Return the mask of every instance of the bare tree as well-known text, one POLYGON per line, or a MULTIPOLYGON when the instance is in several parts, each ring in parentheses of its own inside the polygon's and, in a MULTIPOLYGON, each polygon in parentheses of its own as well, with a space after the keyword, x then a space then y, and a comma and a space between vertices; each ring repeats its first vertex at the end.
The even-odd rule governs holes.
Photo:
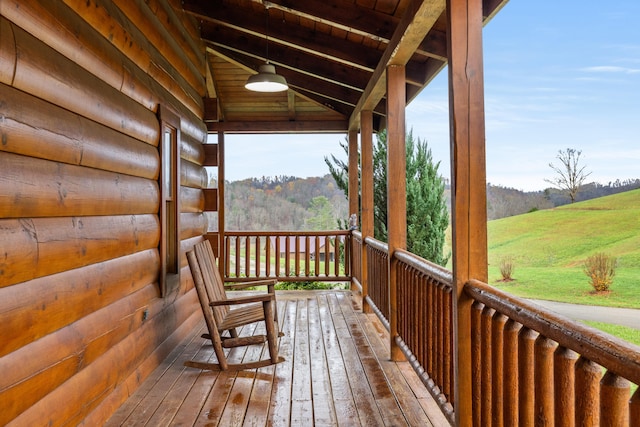
POLYGON ((544 179, 548 182, 562 190, 566 191, 572 203, 574 202, 577 194, 584 181, 592 172, 585 172, 585 166, 580 165, 581 150, 577 150, 572 148, 567 148, 566 151, 560 150, 558 152, 557 159, 561 162, 561 166, 556 166, 552 163, 548 164, 558 175, 553 179, 544 179))

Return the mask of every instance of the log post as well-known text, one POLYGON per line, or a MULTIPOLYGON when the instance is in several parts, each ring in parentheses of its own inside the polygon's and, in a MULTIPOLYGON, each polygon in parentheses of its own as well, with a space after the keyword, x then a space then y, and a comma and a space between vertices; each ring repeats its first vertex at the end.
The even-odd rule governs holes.
MULTIPOLYGON (((358 160, 358 133, 354 130, 350 130, 348 134, 348 191, 349 215, 356 214, 354 215, 359 216, 359 197, 360 191, 359 187, 358 160)), ((351 290, 353 291, 357 290, 352 279, 351 286, 351 290)), ((350 264, 353 265, 352 261, 350 264)))
POLYGON ((471 299, 463 293, 464 287, 469 279, 487 280, 486 181, 483 69, 482 56, 482 0, 446 0, 448 27, 447 40, 449 56, 448 61, 449 81, 452 189, 452 240, 455 328, 455 361, 454 374, 456 381, 455 400, 456 425, 467 426, 472 425, 472 407, 470 313, 471 299))
MULTIPOLYGON (((219 260, 218 267, 220 271, 221 277, 225 277, 225 270, 224 266, 227 265, 228 250, 224 244, 225 238, 224 239, 225 209, 224 201, 225 191, 225 143, 224 132, 220 131, 218 134, 218 214, 218 254, 219 260)), ((238 250, 236 250, 236 254, 238 254, 238 250)))
POLYGON ((364 313, 372 313, 371 307, 366 299, 369 293, 368 286, 369 279, 368 274, 368 267, 369 263, 368 259, 366 243, 365 241, 367 237, 374 237, 373 181, 373 114, 371 110, 361 112, 361 217, 361 223, 362 245, 361 262, 362 270, 361 275, 362 297, 362 308, 364 313))
POLYGON ((387 70, 387 117, 388 121, 387 148, 387 214, 389 278, 389 322, 390 350, 391 360, 398 361, 405 359, 395 340, 398 335, 397 324, 398 315, 397 294, 397 271, 398 267, 394 252, 398 249, 406 249, 406 169, 405 114, 406 92, 405 65, 388 65, 387 70))

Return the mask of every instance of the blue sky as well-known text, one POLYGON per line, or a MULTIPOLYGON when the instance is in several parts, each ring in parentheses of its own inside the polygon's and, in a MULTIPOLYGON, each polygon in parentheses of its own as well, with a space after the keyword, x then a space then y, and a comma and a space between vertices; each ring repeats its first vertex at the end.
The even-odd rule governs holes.
MULTIPOLYGON (((640 178, 640 36, 640 2, 636 0, 617 0, 606 4, 593 0, 511 0, 484 29, 484 51, 487 183, 525 190, 541 190, 549 186, 543 179, 555 177, 549 162, 557 164, 556 153, 570 147, 582 151, 582 163, 591 174, 587 180, 606 184, 617 179, 640 178)), ((303 177, 325 175, 328 171, 323 159, 331 153, 344 157, 338 143, 346 139, 343 134, 317 135, 226 136, 226 179, 231 181, 251 177, 286 175, 303 177)), ((440 161, 440 172, 447 178, 450 173, 447 78, 445 69, 406 109, 407 129, 413 129, 414 136, 427 141, 435 161, 440 161)))

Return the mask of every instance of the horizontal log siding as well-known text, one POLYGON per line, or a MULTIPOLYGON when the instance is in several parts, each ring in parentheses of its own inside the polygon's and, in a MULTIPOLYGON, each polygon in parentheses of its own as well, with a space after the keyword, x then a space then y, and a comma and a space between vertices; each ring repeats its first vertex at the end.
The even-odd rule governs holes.
POLYGON ((161 298, 158 284, 160 224, 158 219, 160 158, 157 151, 161 127, 156 113, 161 103, 176 111, 181 120, 181 248, 183 252, 201 240, 207 228, 202 190, 208 178, 203 168, 206 128, 201 120, 204 89, 204 49, 199 40, 188 40, 197 30, 181 26, 168 0, 121 2, 122 10, 111 1, 9 0, 0 3, 0 260, 0 402, 0 425, 101 425, 200 320, 197 298, 184 256, 181 260, 181 284, 169 298, 161 298), (159 36, 166 44, 155 46, 159 36))
POLYGON ((0 98, 6 101, 0 108, 0 117, 2 117, 2 151, 68 164, 93 168, 149 179, 156 180, 159 174, 158 151, 154 145, 147 144, 76 114, 6 85, 0 83, 0 98))
MULTIPOLYGON (((150 110, 155 111, 160 103, 169 105, 181 115, 181 132, 202 142, 206 137, 206 130, 200 119, 203 113, 202 100, 199 105, 190 109, 149 73, 140 67, 140 57, 134 54, 143 48, 115 29, 110 32, 106 29, 101 33, 90 26, 97 21, 101 25, 110 22, 120 26, 133 27, 130 22, 116 23, 107 15, 103 17, 103 22, 91 14, 90 8, 84 11, 90 15, 79 16, 80 10, 74 11, 60 1, 38 0, 8 0, 3 2, 2 15, 81 67, 150 110), (86 18, 89 22, 82 22, 80 18, 86 18)), ((8 53, 5 73, 0 67, 0 82, 10 84, 15 70, 15 53, 10 54, 13 47, 12 26, 2 31, 8 53)), ((174 70, 173 64, 165 64, 167 70, 174 70)), ((125 19, 120 12, 121 19, 125 19)))

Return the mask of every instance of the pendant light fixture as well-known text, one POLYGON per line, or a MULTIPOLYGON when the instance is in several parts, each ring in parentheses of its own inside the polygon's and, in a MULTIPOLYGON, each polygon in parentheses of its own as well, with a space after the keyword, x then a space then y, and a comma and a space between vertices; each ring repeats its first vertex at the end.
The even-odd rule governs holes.
POLYGON ((265 35, 266 41, 266 49, 265 64, 260 65, 258 74, 252 75, 249 77, 245 85, 246 89, 257 92, 278 92, 287 90, 288 86, 286 80, 283 76, 276 74, 275 66, 269 63, 268 40, 269 25, 268 24, 269 21, 268 8, 265 8, 266 16, 266 31, 265 35))

